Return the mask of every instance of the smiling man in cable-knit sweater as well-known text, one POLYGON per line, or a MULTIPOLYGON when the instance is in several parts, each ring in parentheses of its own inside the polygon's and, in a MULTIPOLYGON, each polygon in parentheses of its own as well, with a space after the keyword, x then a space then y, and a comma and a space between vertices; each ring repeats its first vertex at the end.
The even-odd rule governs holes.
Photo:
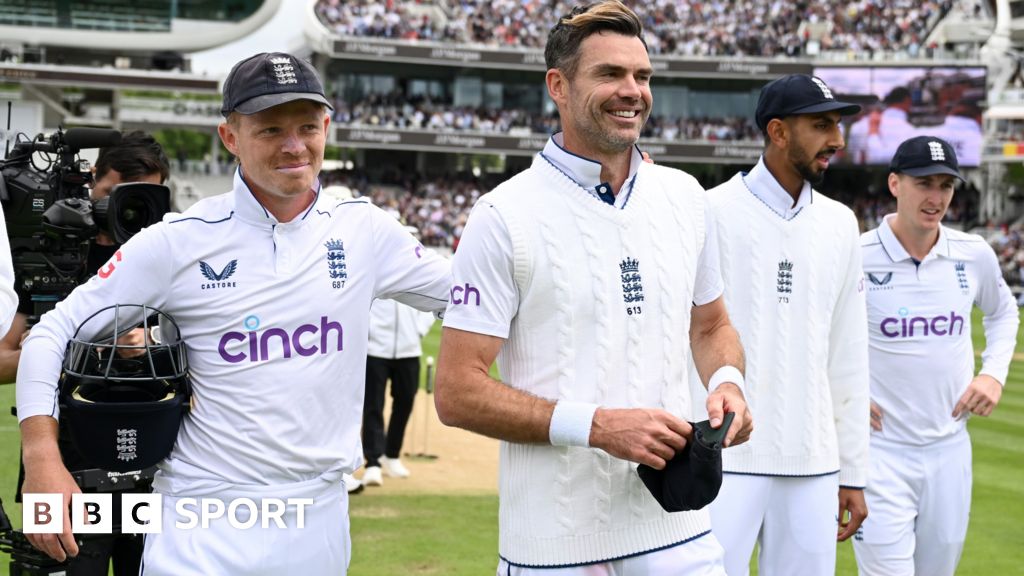
POLYGON ((760 540, 759 573, 763 575, 832 575, 835 569, 836 537, 843 541, 854 533, 866 515, 863 491, 866 482, 869 414, 866 317, 858 226, 851 210, 811 189, 820 182, 833 155, 845 145, 839 124, 842 115, 857 113, 859 106, 837 101, 821 79, 805 75, 790 75, 769 83, 762 90, 755 115, 766 141, 763 157, 749 173, 741 173, 708 193, 710 213, 715 217, 726 304, 747 352, 746 395, 760 425, 748 444, 723 453, 723 488, 711 508, 713 529, 725 548, 729 576, 745 576, 755 541, 760 540))
POLYGON ((737 412, 726 441, 737 445, 749 435, 751 422, 741 390, 742 349, 726 314, 712 237, 706 230, 703 190, 689 174, 643 162, 635 143, 651 108, 651 67, 638 18, 620 2, 610 1, 575 9, 551 30, 546 49, 548 92, 558 106, 564 132, 553 136, 531 167, 480 199, 471 215, 453 263, 453 282, 439 361, 436 402, 443 422, 501 439, 499 575, 670 574, 723 575, 722 550, 712 534, 706 510, 665 513, 636 474, 636 462, 660 468, 692 439, 688 362, 691 355, 711 393, 706 406, 714 427, 720 426, 725 412, 737 412), (504 382, 491 379, 487 370, 496 357, 504 382))

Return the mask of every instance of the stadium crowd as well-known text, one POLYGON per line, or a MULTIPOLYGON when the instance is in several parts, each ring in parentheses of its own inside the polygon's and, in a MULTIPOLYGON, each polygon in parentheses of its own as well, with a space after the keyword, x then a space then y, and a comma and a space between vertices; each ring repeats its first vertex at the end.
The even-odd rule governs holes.
MULTIPOLYGON (((435 102, 423 97, 407 98, 398 93, 371 94, 359 102, 350 103, 336 97, 333 121, 352 127, 405 129, 423 129, 443 131, 474 131, 515 135, 538 134, 548 135, 560 129, 557 115, 535 114, 523 109, 459 106, 435 102)), ((688 118, 652 116, 645 125, 642 136, 667 140, 693 140, 716 141, 758 140, 762 137, 752 119, 739 117, 717 118, 688 118)))
POLYGON ((374 204, 386 210, 406 225, 415 227, 420 232, 421 242, 428 247, 440 247, 455 250, 472 207, 480 196, 501 181, 501 177, 479 179, 468 175, 458 177, 426 179, 417 174, 390 173, 371 181, 364 172, 338 171, 320 175, 324 186, 341 185, 349 188, 356 197, 369 196, 374 204))
MULTIPOLYGON (((678 0, 626 1, 643 18, 648 46, 652 53, 694 56, 799 56, 807 54, 813 41, 821 50, 871 55, 877 52, 897 52, 915 56, 934 47, 925 45, 926 36, 939 19, 955 6, 977 15, 977 2, 946 0, 853 0, 841 6, 820 2, 786 2, 763 0, 685 2, 678 0)), ((381 3, 365 0, 320 0, 315 9, 324 25, 338 35, 414 40, 430 40, 495 47, 540 48, 556 19, 570 10, 573 4, 564 0, 442 0, 435 4, 398 0, 381 3)))
POLYGON ((557 117, 533 114, 521 109, 456 106, 432 101, 424 97, 407 98, 398 93, 384 94, 371 94, 359 102, 351 103, 335 98, 333 121, 355 127, 472 131, 506 133, 510 134, 549 133, 558 127, 557 117))
POLYGON ((1011 287, 1018 296, 1018 305, 1024 306, 1024 231, 1022 231, 1022 224, 1018 223, 1013 225, 1003 227, 989 237, 989 242, 997 255, 1004 279, 1011 287))

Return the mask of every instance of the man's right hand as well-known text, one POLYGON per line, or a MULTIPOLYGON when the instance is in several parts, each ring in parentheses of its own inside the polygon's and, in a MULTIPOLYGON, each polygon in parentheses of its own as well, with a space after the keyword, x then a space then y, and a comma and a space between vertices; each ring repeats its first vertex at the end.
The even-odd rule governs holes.
POLYGON ((78 553, 78 547, 71 529, 71 522, 69 514, 71 495, 81 491, 64 465, 57 444, 57 422, 53 417, 39 415, 27 418, 21 422, 22 441, 25 478, 22 489, 22 494, 63 494, 63 525, 61 534, 25 534, 32 545, 55 560, 62 562, 69 556, 75 557, 78 553))
POLYGON ((37 466, 31 471, 27 465, 25 480, 23 487, 23 494, 62 494, 64 503, 63 526, 61 534, 26 534, 26 537, 32 545, 55 560, 61 562, 65 561, 68 556, 78 556, 78 547, 71 529, 71 524, 69 512, 72 494, 82 492, 62 463, 58 462, 41 468, 37 466))
POLYGON ((590 445, 603 450, 613 456, 630 461, 650 466, 660 471, 673 456, 685 447, 687 442, 692 436, 692 428, 690 424, 663 410, 657 409, 617 409, 599 408, 594 415, 591 430, 590 445))

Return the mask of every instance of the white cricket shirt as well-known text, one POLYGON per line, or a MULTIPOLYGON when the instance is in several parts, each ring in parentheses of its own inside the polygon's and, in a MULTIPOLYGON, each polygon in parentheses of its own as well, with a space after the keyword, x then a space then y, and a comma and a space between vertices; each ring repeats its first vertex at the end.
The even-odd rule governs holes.
MULTIPOLYGON (((658 407, 685 419, 693 412, 688 380, 690 314, 712 272, 701 264, 706 251, 704 192, 694 178, 678 170, 641 163, 620 191, 622 206, 594 198, 589 186, 566 171, 571 162, 548 159, 551 146, 535 157, 532 166, 480 198, 470 218, 453 263, 453 286, 444 326, 504 338, 497 360, 504 383, 538 397, 618 407, 658 407)), ((500 458, 499 556, 515 565, 552 567, 600 562, 666 548, 706 534, 711 526, 705 510, 668 514, 658 505, 635 472, 635 465, 593 448, 502 442, 500 458)), ((599 175, 598 163, 589 167, 599 175)))
MULTIPOLYGON (((519 295, 515 285, 513 269, 513 248, 508 230, 499 213, 483 197, 474 207, 459 245, 461 272, 454 277, 453 299, 458 300, 465 297, 479 299, 479 294, 474 292, 464 295, 465 287, 470 285, 489 296, 478 306, 453 306, 446 314, 446 320, 451 314, 452 322, 446 321, 444 325, 507 339, 509 326, 515 316, 519 303, 519 295), (479 263, 470 270, 469 263, 479 263)), ((549 140, 541 154, 551 165, 593 196, 598 196, 598 188, 605 185, 600 181, 601 163, 576 155, 561 146, 561 134, 555 134, 549 140)), ((710 303, 722 295, 724 285, 719 271, 717 237, 714 221, 705 214, 705 243, 700 255, 697 268, 697 281, 693 296, 694 304, 699 305, 710 303)), ((615 207, 622 210, 632 195, 638 169, 643 161, 640 153, 634 146, 629 175, 615 198, 615 207)))
POLYGON ((741 173, 708 192, 708 211, 716 219, 726 306, 746 353, 745 394, 756 424, 750 441, 723 451, 724 472, 781 476, 816 476, 838 472, 841 486, 863 487, 867 476, 869 409, 867 350, 862 270, 856 219, 850 209, 813 191, 806 181, 796 205, 761 160, 748 174, 741 173))
POLYGON ((17 376, 18 418, 57 414, 57 384, 65 343, 85 317, 114 303, 148 304, 174 317, 187 345, 194 390, 193 409, 183 422, 172 454, 163 462, 154 487, 163 493, 192 495, 224 486, 288 483, 355 470, 361 463, 360 433, 370 304, 374 298, 392 298, 424 310, 442 310, 446 304, 450 276, 448 263, 422 247, 394 218, 362 199, 331 204, 319 198, 291 222, 279 222, 256 200, 237 171, 232 192, 200 201, 184 213, 145 229, 124 245, 98 274, 42 318, 25 343, 17 376))
POLYGON ((889 224, 890 214, 878 228, 863 234, 861 240, 866 281, 870 352, 871 399, 883 410, 883 430, 872 434, 891 441, 915 445, 927 444, 952 436, 964 428, 967 419, 954 420, 952 410, 972 379, 974 372, 974 353, 971 338, 971 311, 975 303, 983 311, 986 341, 982 371, 1004 384, 1015 345, 1019 320, 1017 306, 1003 279, 994 252, 980 236, 961 232, 942 226, 937 243, 918 266, 896 237, 889 224))

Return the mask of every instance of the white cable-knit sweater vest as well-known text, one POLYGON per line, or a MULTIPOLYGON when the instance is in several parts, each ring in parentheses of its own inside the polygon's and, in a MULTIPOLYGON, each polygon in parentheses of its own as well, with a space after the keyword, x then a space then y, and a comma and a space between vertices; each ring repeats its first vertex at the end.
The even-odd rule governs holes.
MULTIPOLYGON (((593 402, 605 407, 660 407, 687 419, 692 407, 687 379, 690 311, 698 257, 704 241, 704 191, 693 178, 679 171, 644 163, 630 191, 628 181, 619 194, 631 194, 622 210, 599 201, 539 155, 531 167, 480 199, 497 209, 509 231, 513 248, 515 281, 521 301, 497 361, 505 383, 544 398, 593 402)), ((500 457, 500 555, 515 565, 550 566, 596 562, 649 551, 690 539, 710 529, 705 511, 666 514, 645 489, 632 464, 597 449, 502 443, 500 457)))
POLYGON ((747 400, 754 420, 754 431, 749 442, 723 451, 723 467, 726 472, 786 476, 809 476, 840 472, 840 485, 863 487, 866 481, 869 426, 866 316, 856 220, 848 208, 815 192, 812 203, 790 220, 783 219, 749 190, 739 173, 734 178, 708 192, 708 209, 716 221, 726 306, 743 345, 746 357, 745 387, 747 400))

